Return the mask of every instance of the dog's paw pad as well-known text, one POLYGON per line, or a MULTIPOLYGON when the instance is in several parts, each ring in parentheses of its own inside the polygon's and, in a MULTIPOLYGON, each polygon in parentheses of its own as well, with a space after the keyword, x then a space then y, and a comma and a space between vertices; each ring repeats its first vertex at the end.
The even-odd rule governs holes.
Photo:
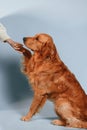
POLYGON ((28 116, 24 116, 20 119, 23 121, 28 121, 29 119, 29 117, 28 116))

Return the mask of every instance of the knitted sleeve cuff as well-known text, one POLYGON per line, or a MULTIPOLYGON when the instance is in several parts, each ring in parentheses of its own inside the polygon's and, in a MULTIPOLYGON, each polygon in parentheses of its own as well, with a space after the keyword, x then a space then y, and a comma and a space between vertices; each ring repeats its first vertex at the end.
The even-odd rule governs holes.
POLYGON ((10 39, 10 37, 7 33, 7 31, 5 27, 0 23, 0 41, 4 41, 3 42, 7 40, 8 39, 10 39))

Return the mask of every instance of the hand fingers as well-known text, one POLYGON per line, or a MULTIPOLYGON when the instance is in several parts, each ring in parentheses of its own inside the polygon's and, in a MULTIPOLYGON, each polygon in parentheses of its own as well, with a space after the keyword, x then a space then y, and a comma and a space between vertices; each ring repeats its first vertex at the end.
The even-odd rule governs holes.
POLYGON ((10 44, 14 49, 20 53, 23 53, 24 49, 22 44, 18 43, 13 43, 15 44, 10 44))
POLYGON ((20 53, 22 53, 22 52, 20 48, 13 48, 20 53))
POLYGON ((24 46, 20 44, 15 44, 11 46, 15 47, 13 48, 20 48, 24 46))
POLYGON ((19 44, 14 44, 12 45, 11 45, 14 49, 20 51, 23 47, 23 45, 19 44))
POLYGON ((14 47, 15 50, 20 51, 21 51, 21 48, 19 47, 14 47))

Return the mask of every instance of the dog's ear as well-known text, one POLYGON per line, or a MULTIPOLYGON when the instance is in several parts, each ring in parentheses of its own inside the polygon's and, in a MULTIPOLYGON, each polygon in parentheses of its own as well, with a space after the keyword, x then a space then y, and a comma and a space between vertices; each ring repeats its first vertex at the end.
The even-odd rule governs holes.
POLYGON ((47 58, 52 60, 53 62, 55 58, 59 61, 61 61, 61 60, 57 51, 55 44, 54 45, 53 41, 48 40, 46 43, 45 42, 42 50, 42 54, 44 58, 47 58))
POLYGON ((51 59, 53 59, 57 58, 58 61, 62 61, 61 60, 57 51, 55 44, 53 42, 51 50, 51 59))
POLYGON ((51 47, 51 59, 54 58, 55 58, 55 57, 57 53, 57 52, 54 42, 51 47))
POLYGON ((49 40, 45 43, 44 44, 42 50, 42 55, 46 58, 54 59, 56 55, 57 51, 56 52, 56 48, 53 42, 49 40))

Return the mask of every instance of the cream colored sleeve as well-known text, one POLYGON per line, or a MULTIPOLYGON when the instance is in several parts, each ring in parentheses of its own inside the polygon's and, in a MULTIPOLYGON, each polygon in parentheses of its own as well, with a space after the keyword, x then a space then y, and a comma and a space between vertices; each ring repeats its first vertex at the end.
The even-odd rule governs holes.
POLYGON ((7 33, 7 31, 5 27, 0 23, 0 41, 4 42, 5 41, 8 39, 10 39, 10 37, 7 33))

